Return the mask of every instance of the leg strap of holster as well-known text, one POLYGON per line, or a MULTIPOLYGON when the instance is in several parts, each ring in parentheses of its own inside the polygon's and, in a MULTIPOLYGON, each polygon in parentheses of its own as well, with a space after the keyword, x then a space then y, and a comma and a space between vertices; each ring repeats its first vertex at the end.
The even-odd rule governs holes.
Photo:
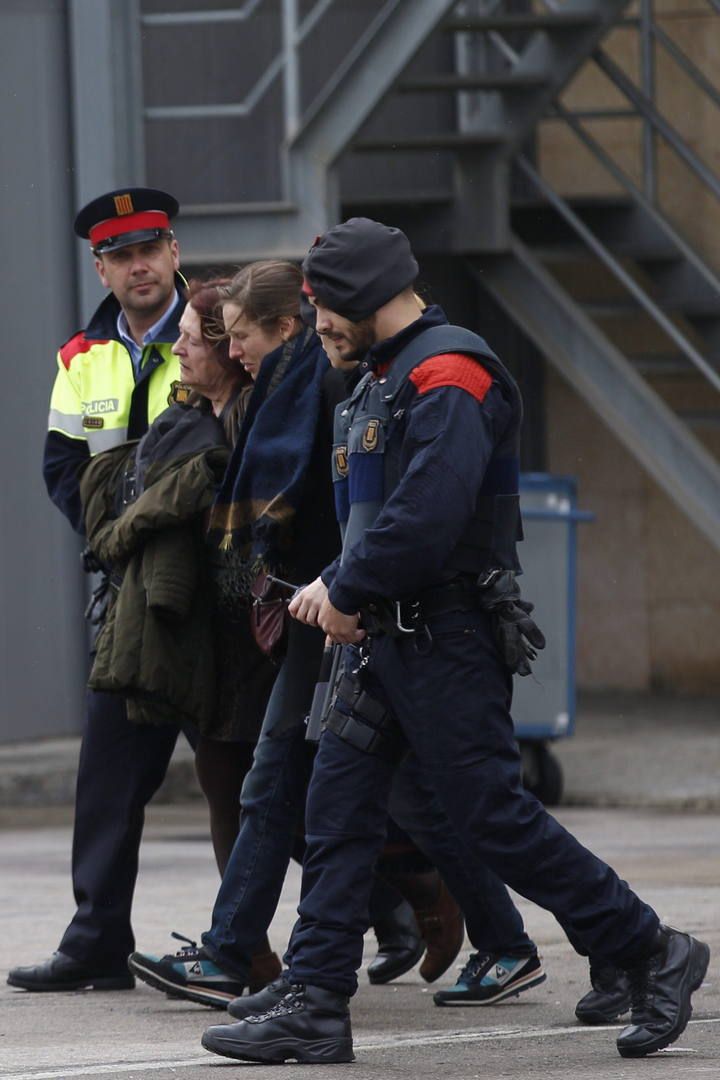
POLYGON ((388 709, 357 686, 357 682, 344 675, 339 684, 335 700, 324 725, 339 738, 361 751, 393 761, 399 760, 403 750, 403 738, 397 722, 388 709), (345 707, 346 711, 338 707, 338 700, 345 707))

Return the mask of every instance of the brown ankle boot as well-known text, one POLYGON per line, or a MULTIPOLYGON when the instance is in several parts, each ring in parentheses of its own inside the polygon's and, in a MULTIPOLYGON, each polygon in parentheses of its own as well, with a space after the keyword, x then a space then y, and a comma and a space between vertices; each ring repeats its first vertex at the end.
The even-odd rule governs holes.
POLYGON ((248 977, 248 987, 250 995, 256 993, 278 978, 282 971, 282 965, 280 959, 274 951, 269 950, 252 955, 252 963, 248 977))
POLYGON ((439 880, 439 891, 435 903, 429 907, 414 910, 421 934, 426 944, 426 955, 419 969, 420 976, 427 982, 432 982, 439 978, 451 965, 461 950, 464 940, 464 922, 463 913, 448 890, 443 880, 439 880))
POLYGON ((456 958, 464 942, 464 920, 463 913, 450 893, 437 870, 391 874, 383 870, 383 874, 405 897, 413 908, 420 933, 426 946, 426 953, 419 970, 421 977, 429 982, 435 981, 447 970, 456 958))

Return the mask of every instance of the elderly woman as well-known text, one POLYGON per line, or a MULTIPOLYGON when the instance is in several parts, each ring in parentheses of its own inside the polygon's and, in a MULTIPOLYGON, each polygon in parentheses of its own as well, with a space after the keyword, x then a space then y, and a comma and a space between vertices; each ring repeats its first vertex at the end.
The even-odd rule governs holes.
MULTIPOLYGON (((111 570, 111 595, 107 619, 99 635, 90 686, 126 696, 129 716, 139 723, 183 722, 193 728, 198 779, 209 806, 212 842, 218 869, 223 873, 239 830, 239 790, 248 768, 277 669, 256 646, 249 627, 247 594, 227 587, 235 568, 204 542, 207 517, 242 422, 252 381, 243 366, 229 357, 228 342, 218 315, 222 279, 205 282, 191 281, 173 352, 179 357, 182 381, 174 386, 172 405, 156 420, 139 444, 127 444, 93 459, 83 475, 81 487, 88 539, 97 558, 111 570)), ((254 948, 250 984, 258 988, 277 975, 281 964, 261 934, 254 948)))
POLYGON ((186 306, 179 323, 180 335, 172 350, 180 360, 182 382, 174 386, 173 403, 154 423, 139 444, 127 444, 92 461, 81 480, 88 531, 94 553, 113 570, 110 615, 99 637, 90 685, 126 694, 131 715, 139 722, 188 721, 197 729, 196 760, 199 779, 210 807, 212 837, 219 870, 223 872, 237 832, 239 789, 248 767, 276 670, 256 647, 248 628, 247 599, 241 611, 217 600, 224 570, 203 540, 206 518, 238 432, 252 382, 242 365, 229 357, 228 343, 218 311, 223 280, 189 282, 186 306), (136 588, 140 568, 147 582, 164 547, 173 556, 174 568, 165 563, 145 590, 136 588), (176 596, 157 604, 157 592, 170 570, 176 596))

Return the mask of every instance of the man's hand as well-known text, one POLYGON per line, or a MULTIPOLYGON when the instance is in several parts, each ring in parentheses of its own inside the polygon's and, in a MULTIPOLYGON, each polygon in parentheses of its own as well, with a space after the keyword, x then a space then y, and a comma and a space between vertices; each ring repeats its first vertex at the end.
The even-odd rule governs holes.
POLYGON ((327 588, 319 576, 313 581, 295 594, 289 604, 288 608, 290 615, 299 621, 311 626, 319 626, 318 617, 323 603, 327 598, 327 588))
POLYGON ((359 614, 347 615, 335 608, 326 596, 318 616, 318 624, 334 644, 356 644, 366 636, 366 632, 359 627, 359 614))

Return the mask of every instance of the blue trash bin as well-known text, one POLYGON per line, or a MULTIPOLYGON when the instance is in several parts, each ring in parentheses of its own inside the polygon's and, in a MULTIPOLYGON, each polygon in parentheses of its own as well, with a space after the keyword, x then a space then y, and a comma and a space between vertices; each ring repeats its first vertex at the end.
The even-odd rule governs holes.
POLYGON ((518 549, 523 572, 520 582, 523 596, 535 604, 534 616, 546 637, 546 648, 538 654, 531 677, 515 677, 513 711, 516 733, 523 757, 525 785, 547 805, 557 805, 562 795, 562 769, 549 747, 555 740, 570 736, 574 730, 575 710, 576 535, 577 523, 593 520, 593 514, 577 510, 576 483, 573 477, 534 473, 521 475, 520 500, 525 539, 518 549))

